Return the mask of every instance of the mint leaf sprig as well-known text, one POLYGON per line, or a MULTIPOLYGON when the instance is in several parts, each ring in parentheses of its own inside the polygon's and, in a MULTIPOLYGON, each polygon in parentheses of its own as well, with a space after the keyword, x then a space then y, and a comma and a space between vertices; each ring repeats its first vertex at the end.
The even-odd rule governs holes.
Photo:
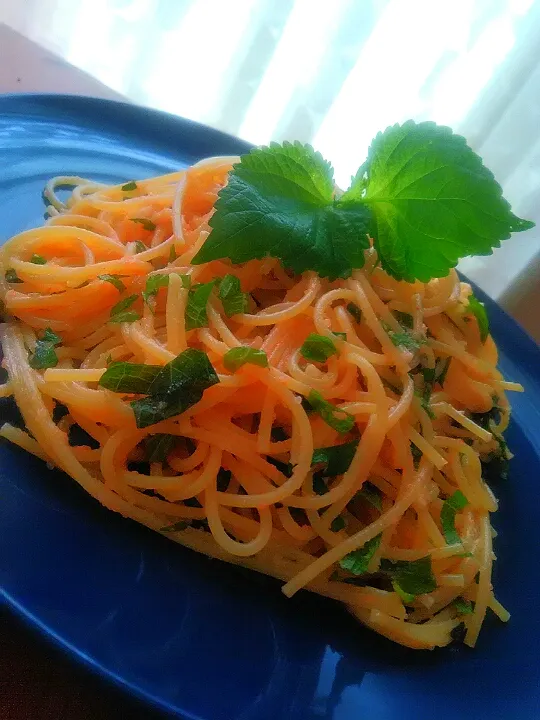
POLYGON ((466 255, 488 254, 513 232, 520 232, 534 227, 534 223, 517 217, 512 211, 493 175, 460 135, 432 122, 415 123, 411 120, 390 127, 376 136, 363 163, 346 192, 340 195, 335 191, 332 166, 309 146, 297 142, 254 149, 233 166, 228 183, 220 192, 210 221, 211 233, 193 260, 194 265, 228 257, 235 264, 269 256, 279 259, 284 266, 298 273, 310 270, 330 279, 345 278, 364 265, 364 253, 372 240, 384 270, 398 280, 426 282, 433 278, 442 277, 466 255))

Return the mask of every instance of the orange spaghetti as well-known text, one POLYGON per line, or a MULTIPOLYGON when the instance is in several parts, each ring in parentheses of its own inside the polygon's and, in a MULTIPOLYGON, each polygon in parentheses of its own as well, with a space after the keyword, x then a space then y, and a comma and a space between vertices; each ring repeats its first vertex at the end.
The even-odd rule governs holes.
POLYGON ((504 391, 522 389, 504 380, 497 368, 497 348, 490 336, 483 343, 476 318, 468 310, 469 285, 460 282, 455 272, 426 284, 397 282, 379 268, 374 248, 366 251, 366 265, 346 280, 327 281, 310 272, 295 278, 271 258, 235 266, 221 260, 195 266, 190 263, 210 232, 208 220, 235 158, 212 158, 177 173, 116 186, 100 185, 81 178, 55 178, 45 190, 50 218, 43 227, 21 233, 2 247, 0 290, 6 313, 1 338, 8 379, 0 394, 14 397, 27 428, 4 425, 0 435, 67 473, 102 504, 204 554, 262 572, 284 581, 283 591, 289 598, 302 587, 343 602, 361 622, 395 641, 417 649, 446 645, 461 630, 468 645, 474 645, 488 607, 505 621, 509 615, 492 594, 491 573, 493 557, 490 518, 498 503, 481 476, 487 460, 508 458, 502 437, 511 413, 504 391), (115 392, 99 382, 116 362, 166 366, 188 349, 204 351, 218 378, 191 407, 145 427, 137 427, 131 403, 138 393, 115 392), (246 310, 228 317, 217 291, 208 293, 205 325, 190 329, 185 314, 193 288, 230 274, 238 278, 247 299, 246 310), (235 347, 260 350, 268 366, 247 363, 231 371, 223 358, 235 347), (313 333, 336 350, 321 361, 307 359, 301 348, 313 333), (39 367, 32 360, 40 344, 55 360, 39 367), (148 457, 151 438, 168 443, 161 457, 148 457), (60 184, 73 187, 69 199, 63 204, 54 192, 60 184), (144 293, 150 277, 167 275, 150 296, 144 293), (110 316, 123 300, 127 315, 110 316), (75 429, 87 439, 74 443, 75 429))

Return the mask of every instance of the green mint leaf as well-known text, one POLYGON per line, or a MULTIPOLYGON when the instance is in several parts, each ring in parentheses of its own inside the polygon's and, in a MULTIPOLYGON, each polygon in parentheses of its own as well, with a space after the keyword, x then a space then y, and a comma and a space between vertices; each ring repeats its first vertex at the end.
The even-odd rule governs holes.
POLYGON ((350 553, 340 560, 339 564, 341 568, 355 575, 361 575, 366 573, 370 562, 380 545, 382 534, 379 534, 367 542, 360 548, 350 553))
POLYGON ((473 314, 477 320, 482 343, 485 342, 489 334, 489 319, 484 304, 482 303, 471 293, 466 311, 473 314))
POLYGON ((98 279, 108 282, 114 286, 119 292, 123 292, 126 289, 124 284, 120 278, 125 276, 109 274, 105 274, 101 275, 98 275, 98 279))
POLYGON ((460 490, 456 490, 452 495, 444 501, 441 511, 441 525, 446 542, 450 545, 458 543, 461 543, 461 539, 455 527, 455 517, 457 512, 463 510, 469 502, 460 490))
POLYGON ((175 523, 168 526, 161 527, 159 530, 161 532, 175 532, 184 530, 190 526, 190 521, 180 520, 175 523))
POLYGON ((37 369, 44 369, 54 367, 58 364, 58 358, 52 342, 41 340, 37 340, 34 352, 30 358, 29 363, 32 368, 37 369))
POLYGON ((148 231, 152 231, 156 229, 156 224, 150 220, 146 218, 131 218, 131 221, 135 223, 141 224, 144 229, 148 231))
POLYGON ((144 252, 148 249, 146 245, 142 242, 142 241, 139 240, 135 241, 135 254, 138 254, 144 252))
POLYGON ((408 313, 400 311, 395 311, 394 314, 401 326, 407 329, 412 330, 414 322, 413 316, 408 313))
POLYGON ((396 332, 388 329, 388 334, 390 339, 395 346, 404 348, 412 352, 416 352, 425 341, 424 340, 420 340, 415 337, 408 331, 400 332, 396 332))
POLYGON ((30 262, 34 264, 43 265, 47 263, 47 260, 42 256, 38 254, 33 254, 30 260, 30 262))
POLYGON ((61 337, 56 334, 52 329, 48 327, 44 331, 41 340, 50 343, 54 346, 54 345, 58 345, 62 343, 61 337))
POLYGON ((8 283, 23 283, 24 281, 18 277, 17 272, 13 269, 11 268, 7 270, 5 274, 5 278, 8 283))
POLYGON ((442 277, 466 255, 488 254, 513 232, 519 232, 535 226, 532 222, 519 219, 512 212, 491 172, 482 164, 482 160, 468 147, 464 138, 453 134, 449 128, 426 122, 407 121, 402 125, 395 125, 378 134, 371 144, 367 159, 349 190, 341 198, 342 203, 367 203, 373 212, 370 232, 384 270, 397 279, 411 282, 417 279, 426 282, 433 278, 442 277))
POLYGON ((384 560, 381 563, 381 570, 389 573, 393 582, 397 583, 402 592, 414 596, 431 592, 436 589, 437 585, 433 574, 430 555, 414 561, 399 561, 395 562, 384 560))
POLYGON ((132 322, 140 319, 140 315, 134 311, 128 310, 137 299, 138 295, 134 294, 120 301, 111 308, 109 322, 111 323, 132 322))
POLYGON ((338 532, 344 529, 345 529, 346 525, 345 519, 341 516, 339 515, 331 522, 330 526, 330 530, 333 532, 338 532))
POLYGON ((211 293, 215 285, 215 281, 209 281, 211 282, 195 285, 189 292, 188 300, 185 312, 186 331, 202 327, 208 326, 207 306, 211 293))
POLYGON ((357 305, 353 303, 349 303, 346 308, 349 313, 357 323, 360 323, 362 318, 362 313, 360 309, 357 305))
POLYGON ((355 424, 355 420, 354 416, 326 401, 318 391, 312 390, 307 399, 313 410, 318 413, 325 422, 332 428, 341 433, 346 433, 350 431, 355 424))
POLYGON ((147 394, 150 388, 163 369, 163 366, 149 365, 117 361, 111 363, 101 377, 98 384, 103 387, 118 393, 141 394, 147 394))
POLYGON ((414 600, 416 596, 413 594, 405 592, 396 580, 392 580, 392 586, 395 592, 399 595, 404 605, 410 605, 414 600))
POLYGON ((242 292, 239 278, 231 274, 227 274, 221 281, 219 287, 219 297, 222 303, 225 314, 229 317, 246 311, 248 306, 248 298, 247 294, 242 292))
POLYGON ((148 436, 145 440, 146 458, 148 462, 164 462, 177 441, 177 437, 173 435, 158 433, 153 435, 148 436))
POLYGON ((110 318, 109 321, 111 323, 115 323, 115 324, 127 322, 128 323, 134 322, 141 319, 140 314, 134 311, 127 311, 121 312, 116 314, 115 316, 110 318))
POLYGON ((313 473, 312 482, 313 491, 318 495, 325 495, 328 491, 328 487, 321 471, 317 471, 313 473))
POLYGON ((226 352, 223 358, 224 367, 231 372, 235 372, 246 363, 253 364, 262 367, 268 367, 268 360, 267 355, 264 351, 253 348, 241 346, 233 348, 226 352))
POLYGON ((312 465, 323 464, 326 466, 320 471, 322 477, 331 477, 341 475, 347 471, 355 454, 358 444, 358 439, 350 442, 339 445, 321 448, 315 450, 312 457, 312 465))
POLYGON ((469 614, 473 613, 473 607, 471 602, 461 597, 459 597, 454 600, 453 605, 456 610, 458 614, 462 615, 469 614))
POLYGON ((130 181, 125 184, 121 186, 121 190, 129 192, 129 191, 133 191, 137 189, 137 185, 135 181, 130 181))
POLYGON ((212 230, 207 240, 192 262, 198 264, 226 257, 236 264, 267 256, 278 258, 284 266, 298 274, 313 269, 322 277, 349 277, 353 268, 361 268, 364 263, 364 251, 370 246, 367 234, 371 214, 368 208, 359 203, 344 205, 334 197, 333 169, 311 146, 298 143, 271 143, 269 147, 255 149, 243 156, 230 173, 228 184, 220 191, 214 213, 209 221, 212 230))
POLYGON ((306 360, 318 362, 324 362, 333 355, 337 355, 338 351, 333 341, 328 337, 314 333, 311 333, 306 339, 300 349, 300 353, 306 360))
POLYGON ((357 493, 355 497, 360 497, 364 499, 372 505, 376 509, 379 511, 382 511, 382 494, 380 490, 374 485, 368 482, 364 482, 361 490, 357 493))
POLYGON ((441 357, 436 361, 434 383, 439 383, 442 387, 444 384, 452 358, 450 356, 443 361, 441 357))
POLYGON ((143 298, 144 302, 148 304, 149 299, 157 294, 159 288, 163 287, 167 287, 169 284, 169 274, 155 274, 147 277, 145 289, 142 293, 143 298))

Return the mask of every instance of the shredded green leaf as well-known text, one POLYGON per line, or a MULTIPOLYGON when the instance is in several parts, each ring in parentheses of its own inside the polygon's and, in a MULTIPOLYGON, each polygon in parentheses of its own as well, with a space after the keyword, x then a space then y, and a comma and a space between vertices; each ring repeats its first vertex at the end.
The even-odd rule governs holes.
POLYGON ((156 229, 156 224, 152 221, 147 218, 131 218, 131 221, 135 223, 141 224, 143 228, 144 229, 148 231, 152 231, 156 229))
POLYGON ((145 285, 145 290, 141 293, 145 303, 148 304, 151 297, 155 297, 160 287, 167 287, 169 284, 169 274, 154 274, 148 276, 145 285))
POLYGON ((321 362, 326 362, 327 359, 333 355, 337 355, 338 351, 333 341, 328 337, 314 333, 311 333, 306 339, 300 349, 301 356, 310 361, 321 362))
POLYGON ((431 592, 437 588, 435 577, 432 570, 431 558, 429 555, 414 561, 399 561, 393 562, 385 559, 381 563, 381 570, 390 574, 392 581, 397 584, 402 592, 414 596, 431 592))
POLYGON ((460 490, 456 490, 451 496, 444 501, 441 511, 441 524, 444 536, 447 544, 452 545, 457 543, 461 543, 461 539, 455 527, 455 519, 456 513, 464 509, 468 502, 468 500, 460 490))
POLYGON ((312 457, 312 465, 322 464, 325 466, 321 471, 321 477, 331 477, 343 474, 348 470, 358 446, 358 439, 350 442, 339 445, 321 448, 315 450, 312 457))
POLYGON ((114 286, 119 292, 123 292, 126 289, 124 284, 120 278, 125 277, 120 275, 112 274, 104 274, 102 275, 98 275, 98 279, 108 282, 114 286))
POLYGON ((382 493, 376 486, 371 483, 366 481, 363 485, 361 490, 357 493, 355 497, 360 497, 364 499, 372 505, 376 509, 379 511, 382 511, 382 493))
POLYGON ((128 309, 137 300, 138 295, 134 294, 122 300, 111 308, 109 322, 113 323, 132 322, 140 319, 140 315, 136 312, 128 309))
POLYGON ((413 326, 413 316, 408 313, 400 311, 395 311, 394 314, 396 318, 402 327, 412 330, 413 326))
POLYGON ((170 249, 168 261, 170 263, 174 262, 177 258, 176 250, 174 244, 172 244, 170 249))
POLYGON ((146 453, 146 457, 149 463, 160 462, 164 462, 178 439, 175 435, 158 433, 153 435, 148 436, 145 441, 146 453))
POLYGON ((388 334, 392 342, 395 346, 404 348, 412 352, 416 352, 426 340, 421 340, 415 337, 409 331, 397 332, 388 329, 388 334))
POLYGON ((392 580, 392 586, 394 590, 400 597, 404 605, 410 605, 414 600, 416 596, 414 594, 405 592, 396 580, 392 580))
POLYGON ((454 600, 453 605, 459 615, 464 615, 473 613, 474 610, 471 602, 461 597, 459 597, 454 600))
POLYGON ((349 313, 357 323, 360 323, 362 318, 362 313, 360 309, 357 305, 353 303, 349 303, 346 308, 349 313))
POLYGON ((346 522, 344 518, 340 515, 339 515, 331 522, 330 526, 330 530, 333 532, 338 532, 346 528, 346 522))
POLYGON ((38 254, 33 254, 30 260, 31 263, 40 265, 44 265, 48 262, 47 261, 44 257, 38 254))
POLYGON ((137 189, 137 185, 135 181, 132 180, 121 186, 121 190, 126 191, 133 191, 137 189))
POLYGON ((5 272, 5 278, 8 283, 23 283, 23 280, 19 278, 15 270, 11 268, 5 272))
POLYGON ((312 390, 307 400, 314 411, 318 413, 325 422, 332 428, 341 433, 349 432, 355 424, 355 419, 353 415, 337 407, 324 399, 318 391, 312 390))
POLYGON ((268 360, 267 355, 264 351, 249 347, 242 346, 233 348, 227 351, 223 357, 223 363, 225 368, 231 372, 235 372, 242 366, 247 363, 263 367, 268 367, 268 360))
POLYGON ((379 534, 367 542, 360 548, 348 554, 338 562, 341 568, 355 575, 361 575, 366 573, 370 562, 380 545, 382 534, 379 534))
POLYGON ((221 281, 219 287, 219 297, 222 303, 224 311, 228 318, 237 314, 246 312, 248 305, 248 295, 242 292, 239 279, 231 274, 227 274, 221 281))
POLYGON ((54 348, 62 342, 61 338, 49 328, 46 328, 41 338, 37 340, 34 351, 30 358, 29 363, 32 368, 37 369, 44 369, 54 367, 58 364, 58 357, 54 348))
POLYGON ((206 283, 195 285, 189 292, 188 300, 185 312, 186 326, 187 331, 197 328, 208 326, 207 306, 210 296, 215 285, 215 281, 211 281, 206 283))
POLYGON ((478 300, 473 293, 470 294, 467 308, 467 312, 471 313, 476 317, 482 343, 485 342, 489 334, 489 321, 485 305, 478 300))
POLYGON ((135 241, 135 254, 138 254, 144 252, 149 249, 146 246, 142 241, 139 240, 135 241))

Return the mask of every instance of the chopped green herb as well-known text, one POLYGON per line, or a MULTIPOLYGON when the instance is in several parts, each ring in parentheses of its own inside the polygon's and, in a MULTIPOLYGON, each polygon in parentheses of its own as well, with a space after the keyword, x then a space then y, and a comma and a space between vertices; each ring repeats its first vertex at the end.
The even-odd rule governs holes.
POLYGON ((326 466, 320 471, 322 477, 330 477, 340 475, 347 471, 355 454, 358 444, 358 439, 344 444, 316 449, 313 454, 312 460, 312 464, 323 464, 326 466))
POLYGON ((360 548, 348 554, 338 562, 341 568, 355 575, 361 575, 366 573, 370 562, 380 545, 382 534, 379 534, 367 542, 360 548))
POLYGON ((123 362, 112 363, 100 378, 99 385, 116 392, 132 394, 144 394, 150 397, 132 401, 131 405, 134 411, 138 427, 143 428, 183 412, 201 399, 205 389, 220 382, 205 352, 195 349, 187 349, 164 367, 123 362))
POLYGON ((122 300, 111 308, 109 322, 113 323, 132 322, 140 319, 140 315, 134 311, 128 310, 137 299, 138 295, 134 294, 122 300))
POLYGON ((398 561, 394 562, 387 560, 381 561, 381 570, 390 574, 392 581, 396 583, 404 593, 414 596, 431 592, 437 587, 434 575, 432 571, 431 559, 430 555, 414 561, 398 561))
POLYGON ((142 293, 143 298, 145 303, 149 303, 150 298, 155 297, 160 287, 167 287, 169 284, 169 274, 154 274, 148 276, 146 282, 145 289, 142 293))
POLYGON ((173 244, 170 249, 168 261, 170 263, 174 262, 177 258, 177 255, 175 245, 173 244))
POLYGON ((164 462, 177 441, 177 437, 173 435, 158 433, 153 435, 148 436, 145 441, 146 453, 146 460, 151 463, 158 462, 164 462))
POLYGON ((106 365, 108 365, 112 363, 113 361, 112 355, 109 353, 105 361, 106 365))
POLYGON ((325 400, 318 391, 312 390, 308 398, 309 403, 315 412, 317 412, 328 425, 340 433, 345 433, 350 431, 355 424, 355 420, 354 416, 325 400))
POLYGON ((466 311, 473 314, 476 317, 482 343, 485 342, 489 334, 489 319, 484 304, 479 301, 478 300, 473 293, 471 293, 466 311))
POLYGON ((333 532, 338 532, 344 529, 345 529, 346 525, 345 519, 340 515, 339 515, 331 522, 330 526, 330 530, 333 532))
POLYGON ((38 254, 33 254, 30 260, 31 263, 40 265, 44 265, 48 262, 47 261, 44 257, 38 254))
POLYGON ((189 292, 188 300, 185 313, 186 325, 186 330, 191 330, 197 328, 208 326, 207 306, 211 293, 215 285, 215 281, 211 281, 206 283, 195 285, 189 292))
POLYGON ((333 355, 339 354, 333 341, 329 338, 312 332, 306 339, 300 349, 301 356, 310 361, 320 362, 324 362, 333 355))
POLYGON ((363 485, 361 490, 357 493, 355 497, 359 497, 364 499, 376 509, 379 511, 382 511, 382 493, 376 486, 371 483, 366 481, 363 485))
POLYGON ((23 283, 24 281, 18 277, 17 272, 13 269, 11 268, 7 270, 5 274, 5 278, 8 283, 23 283))
POLYGON ((404 605, 410 605, 414 600, 416 596, 414 594, 405 592, 396 580, 392 580, 392 586, 394 590, 400 597, 404 605))
POLYGON ((408 329, 412 329, 414 323, 412 315, 408 313, 400 311, 395 311, 394 314, 401 326, 408 329))
POLYGON ((247 363, 263 367, 268 367, 268 361, 267 354, 261 350, 249 347, 242 346, 233 348, 227 351, 223 357, 223 363, 225 368, 231 372, 235 372, 242 366, 247 363))
POLYGON ((146 245, 142 242, 142 241, 139 240, 135 241, 135 254, 138 254, 144 252, 148 249, 146 245))
POLYGON ((323 471, 317 471, 313 473, 312 480, 313 491, 318 495, 323 495, 328 492, 328 488, 322 472, 323 471))
POLYGON ((357 305, 353 303, 349 303, 346 308, 349 313, 357 323, 360 323, 362 318, 362 313, 360 309, 357 305))
POLYGON ((452 358, 449 356, 446 360, 438 359, 435 366, 436 373, 434 381, 435 382, 439 383, 442 387, 444 384, 452 358))
POLYGON ((61 337, 56 334, 51 328, 46 328, 43 333, 41 340, 46 342, 50 342, 53 346, 61 344, 62 341, 61 337))
POLYGON ((156 224, 152 221, 146 218, 131 218, 131 221, 135 223, 141 224, 144 230, 151 231, 155 230, 156 228, 156 224))
POLYGON ((453 604, 458 614, 462 615, 469 614, 473 613, 473 607, 471 602, 461 597, 459 597, 454 600, 453 604))
POLYGON ((421 407, 422 407, 430 419, 435 419, 435 414, 431 408, 430 404, 431 390, 430 386, 426 385, 422 393, 415 391, 415 395, 420 402, 421 407))
POLYGON ((125 276, 111 274, 105 274, 101 275, 98 275, 98 279, 108 282, 114 286, 119 292, 123 292, 126 289, 124 284, 120 278, 125 276))
POLYGON ((49 342, 37 340, 34 352, 29 361, 30 366, 35 369, 44 369, 54 367, 58 364, 58 358, 53 344, 49 342))
POLYGON ((392 392, 399 396, 401 395, 401 390, 394 385, 387 381, 385 378, 381 377, 381 382, 385 388, 389 389, 392 392))
POLYGON ((388 329, 388 334, 390 339, 395 346, 404 348, 412 352, 416 352, 425 341, 415 338, 411 333, 406 331, 402 332, 396 332, 388 329))
POLYGON ((162 532, 175 532, 184 530, 190 526, 189 522, 184 520, 180 520, 172 525, 161 527, 159 531, 162 532))
POLYGON ((413 457, 413 462, 415 470, 416 469, 418 469, 421 458, 423 454, 423 452, 418 448, 413 444, 415 443, 410 442, 410 450, 413 457))
POLYGON ((125 184, 121 186, 121 190, 126 191, 133 191, 137 189, 137 185, 135 181, 130 181, 125 184))
POLYGON ((227 274, 221 281, 219 285, 219 297, 222 303, 224 311, 228 318, 237 314, 246 312, 248 305, 248 294, 242 293, 239 278, 231 274, 227 274))
POLYGON ((468 503, 467 499, 460 490, 456 490, 452 495, 444 501, 441 511, 441 524, 444 536, 447 544, 452 545, 457 543, 461 543, 461 539, 455 527, 455 519, 456 513, 464 509, 468 503))

